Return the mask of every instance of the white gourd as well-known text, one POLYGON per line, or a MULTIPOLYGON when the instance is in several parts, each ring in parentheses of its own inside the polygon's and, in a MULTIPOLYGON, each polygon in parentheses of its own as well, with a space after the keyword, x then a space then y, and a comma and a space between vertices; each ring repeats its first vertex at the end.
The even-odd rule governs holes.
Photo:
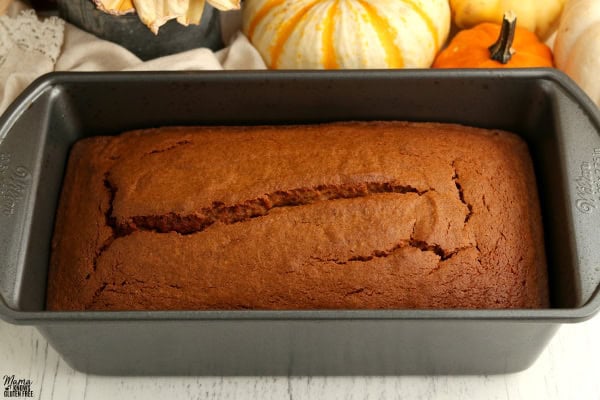
POLYGON ((554 43, 554 54, 556 66, 570 76, 588 95, 600 107, 600 0, 569 0, 564 9, 554 43))

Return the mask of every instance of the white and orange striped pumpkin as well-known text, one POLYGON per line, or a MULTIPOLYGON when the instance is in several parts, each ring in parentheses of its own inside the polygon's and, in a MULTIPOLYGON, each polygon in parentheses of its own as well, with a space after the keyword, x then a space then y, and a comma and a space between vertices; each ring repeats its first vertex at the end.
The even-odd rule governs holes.
POLYGON ((447 39, 451 20, 448 0, 246 0, 243 5, 243 31, 261 54, 268 66, 277 69, 400 68, 424 68, 430 66, 437 52, 447 39))

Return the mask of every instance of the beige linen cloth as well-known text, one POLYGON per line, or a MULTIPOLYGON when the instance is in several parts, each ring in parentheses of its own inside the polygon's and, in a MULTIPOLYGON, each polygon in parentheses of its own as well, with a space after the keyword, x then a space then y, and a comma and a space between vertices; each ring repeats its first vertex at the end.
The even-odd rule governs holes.
POLYGON ((0 113, 1 115, 14 99, 36 78, 51 71, 121 71, 196 70, 261 69, 266 68, 261 56, 240 31, 240 16, 238 12, 222 13, 222 34, 227 47, 217 52, 200 48, 143 62, 129 51, 118 45, 97 38, 55 17, 40 19, 36 16, 35 12, 20 2, 13 2, 5 15, 0 16, 0 113))

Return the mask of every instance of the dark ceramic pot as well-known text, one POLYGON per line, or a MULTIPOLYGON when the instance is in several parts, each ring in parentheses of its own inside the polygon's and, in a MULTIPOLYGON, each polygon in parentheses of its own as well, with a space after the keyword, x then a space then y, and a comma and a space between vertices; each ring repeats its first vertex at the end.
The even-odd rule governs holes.
POLYGON ((119 16, 113 16, 98 10, 91 0, 57 0, 60 17, 74 25, 103 39, 111 41, 126 48, 143 60, 150 59, 196 48, 204 47, 217 50, 223 47, 220 25, 219 12, 207 3, 199 25, 190 25, 186 27, 172 20, 167 23, 160 28, 158 35, 154 35, 139 19, 136 13, 119 16))

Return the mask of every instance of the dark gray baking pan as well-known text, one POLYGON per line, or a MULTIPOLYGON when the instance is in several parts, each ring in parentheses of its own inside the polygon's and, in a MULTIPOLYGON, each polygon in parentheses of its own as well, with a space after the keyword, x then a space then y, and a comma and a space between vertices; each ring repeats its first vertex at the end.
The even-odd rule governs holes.
POLYGON ((562 323, 580 322, 594 315, 600 307, 600 119, 595 107, 569 79, 555 70, 490 71, 420 71, 148 73, 52 74, 37 80, 0 119, 0 316, 11 323, 35 326, 73 368, 90 373, 116 375, 290 375, 492 374, 520 371, 532 364, 562 323), (381 310, 86 312, 44 312, 45 288, 54 216, 69 148, 77 139, 92 135, 113 135, 127 129, 167 125, 312 123, 338 120, 398 120, 454 122, 482 127, 508 129, 521 135, 529 144, 534 162, 542 206, 546 248, 551 282, 552 308, 539 310, 381 310))

